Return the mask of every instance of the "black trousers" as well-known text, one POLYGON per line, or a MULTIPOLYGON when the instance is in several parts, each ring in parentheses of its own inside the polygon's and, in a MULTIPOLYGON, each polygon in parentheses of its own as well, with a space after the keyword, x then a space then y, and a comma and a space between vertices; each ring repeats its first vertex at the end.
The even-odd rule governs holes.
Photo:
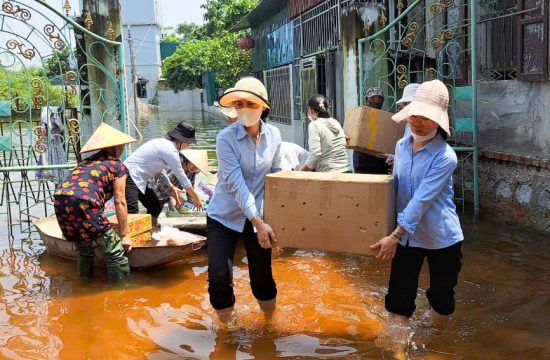
POLYGON ((208 277, 208 290, 211 303, 214 309, 219 310, 225 309, 234 305, 235 299, 233 288, 233 277, 232 270, 237 240, 242 237, 248 261, 249 275, 252 292, 257 300, 266 301, 274 299, 277 294, 276 284, 273 278, 271 264, 271 249, 265 249, 261 248, 251 222, 247 220, 242 233, 229 229, 217 221, 208 217, 207 222, 208 277))
POLYGON ((430 282, 430 286, 426 293, 429 303, 433 310, 442 315, 451 315, 455 309, 454 288, 457 284, 463 258, 462 249, 462 241, 446 248, 433 250, 413 247, 406 247, 398 244, 395 256, 392 261, 388 292, 385 298, 385 306, 388 311, 396 314, 411 317, 416 307, 415 303, 418 287, 418 281, 424 258, 428 259, 430 282))
POLYGON ((129 174, 127 177, 125 194, 128 208, 128 214, 135 214, 139 213, 139 206, 138 201, 147 209, 147 213, 150 214, 154 218, 158 218, 161 212, 166 201, 161 201, 156 195, 153 190, 148 187, 146 189, 145 194, 142 193, 134 182, 129 174))

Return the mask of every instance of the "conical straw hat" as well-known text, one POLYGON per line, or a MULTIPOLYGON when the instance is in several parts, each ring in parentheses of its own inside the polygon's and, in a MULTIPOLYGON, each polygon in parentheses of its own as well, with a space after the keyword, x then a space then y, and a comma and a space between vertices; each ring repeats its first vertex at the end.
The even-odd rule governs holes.
POLYGON ((192 163, 202 172, 206 175, 209 175, 208 160, 208 155, 207 150, 186 149, 179 151, 186 159, 192 163))
POLYGON ((137 140, 122 132, 110 126, 105 123, 101 123, 99 127, 95 131, 90 138, 83 147, 79 153, 84 153, 98 150, 102 149, 126 144, 136 142, 137 140))

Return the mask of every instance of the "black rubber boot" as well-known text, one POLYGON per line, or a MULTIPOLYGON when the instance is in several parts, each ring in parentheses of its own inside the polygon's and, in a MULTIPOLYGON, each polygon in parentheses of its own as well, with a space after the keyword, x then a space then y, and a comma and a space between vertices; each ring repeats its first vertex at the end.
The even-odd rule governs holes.
POLYGON ((93 272, 95 251, 95 247, 93 243, 81 243, 76 245, 79 255, 77 262, 77 266, 79 277, 84 280, 90 280, 93 276, 93 272))

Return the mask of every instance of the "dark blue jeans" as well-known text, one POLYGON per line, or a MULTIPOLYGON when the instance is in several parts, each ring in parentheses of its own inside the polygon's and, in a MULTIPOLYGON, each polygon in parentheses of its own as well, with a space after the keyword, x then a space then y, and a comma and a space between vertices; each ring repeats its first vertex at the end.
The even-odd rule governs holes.
POLYGON ((237 240, 242 237, 247 257, 251 289, 253 294, 257 300, 266 301, 274 299, 277 294, 276 284, 273 278, 271 264, 271 249, 265 249, 261 248, 251 222, 247 220, 242 233, 229 229, 217 221, 208 217, 207 222, 208 277, 208 290, 211 303, 214 309, 219 310, 225 309, 234 305, 235 299, 233 288, 233 275, 232 270, 237 240))

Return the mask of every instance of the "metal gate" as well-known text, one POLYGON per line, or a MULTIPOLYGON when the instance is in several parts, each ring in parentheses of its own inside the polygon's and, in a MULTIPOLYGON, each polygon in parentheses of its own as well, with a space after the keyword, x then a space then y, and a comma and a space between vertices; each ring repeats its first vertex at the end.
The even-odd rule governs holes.
POLYGON ((304 130, 304 148, 308 148, 308 130, 309 120, 307 117, 307 108, 306 103, 309 98, 317 93, 318 83, 317 58, 315 57, 304 58, 300 63, 300 80, 301 78, 300 86, 301 108, 302 110, 300 115, 303 120, 304 130))
POLYGON ((104 29, 109 40, 90 31, 94 26, 94 15, 86 11, 80 24, 68 17, 71 8, 69 2, 65 0, 63 9, 56 9, 49 2, 38 0, 17 1, 12 0, 1 3, 0 18, 0 173, 2 180, 0 203, 0 215, 6 216, 9 234, 13 240, 12 225, 18 224, 21 232, 29 231, 31 219, 51 214, 51 195, 57 183, 79 159, 80 144, 86 140, 102 121, 126 132, 126 115, 123 47, 121 42, 112 40, 117 32, 113 28, 113 23, 118 28, 121 22, 114 19, 104 29))
POLYGON ((267 70, 264 71, 264 80, 268 93, 268 97, 272 106, 269 116, 269 120, 286 125, 291 125, 293 118, 293 109, 292 92, 293 88, 292 83, 292 65, 288 65, 279 67, 267 70))
MULTIPOLYGON (((366 89, 372 86, 380 86, 386 95, 385 109, 396 111, 395 103, 400 97, 405 86, 410 83, 421 83, 426 80, 439 79, 447 84, 450 94, 450 102, 449 111, 453 136, 449 141, 459 155, 460 161, 458 172, 460 183, 459 201, 464 208, 468 193, 472 195, 475 214, 479 212, 477 148, 477 119, 476 24, 470 20, 476 18, 476 6, 470 6, 471 1, 461 0, 414 0, 406 9, 402 0, 398 0, 388 16, 394 20, 389 23, 384 10, 378 20, 381 30, 358 41, 360 59, 360 98, 363 103, 366 89)), ((372 24, 365 24, 367 31, 372 24)))

